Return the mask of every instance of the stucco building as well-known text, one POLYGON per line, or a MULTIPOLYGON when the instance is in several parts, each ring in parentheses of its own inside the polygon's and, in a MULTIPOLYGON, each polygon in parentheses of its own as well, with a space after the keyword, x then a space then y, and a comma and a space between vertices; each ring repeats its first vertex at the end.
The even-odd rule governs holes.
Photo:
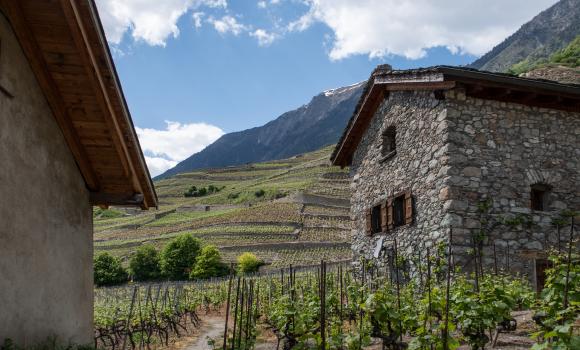
POLYGON ((120 86, 93 1, 75 0, 66 1, 0 0, 0 305, 0 346, 8 337, 18 345, 29 346, 55 336, 61 343, 91 344, 93 336, 93 286, 92 205, 134 205, 145 209, 157 206, 157 199, 120 86))
POLYGON ((379 66, 372 74, 354 114, 332 156, 333 164, 351 167, 352 183, 351 216, 353 220, 352 245, 356 262, 362 256, 382 264, 392 255, 395 238, 401 255, 416 258, 440 242, 447 242, 451 227, 454 259, 467 270, 473 267, 475 251, 481 252, 482 265, 526 274, 533 283, 541 283, 547 249, 562 247, 568 242, 571 218, 567 218, 554 225, 564 210, 580 210, 580 86, 479 71, 464 68, 443 66, 412 70, 393 70, 388 66, 379 66), (561 235, 559 241, 556 226, 560 226, 561 235))

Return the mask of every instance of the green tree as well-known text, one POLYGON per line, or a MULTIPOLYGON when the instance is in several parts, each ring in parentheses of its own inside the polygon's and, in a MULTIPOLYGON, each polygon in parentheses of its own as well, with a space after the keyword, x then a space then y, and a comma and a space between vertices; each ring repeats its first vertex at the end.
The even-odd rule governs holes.
POLYGON ((193 268, 190 274, 190 279, 202 279, 214 277, 218 277, 226 275, 228 272, 227 264, 226 266, 222 261, 221 256, 219 250, 213 245, 208 245, 203 247, 200 253, 197 257, 193 268))
POLYGON ((128 278, 127 271, 123 268, 119 259, 114 257, 106 252, 102 252, 94 260, 94 282, 96 286, 103 286, 120 284, 126 282, 128 278))
POLYGON ((257 256, 252 253, 247 252, 240 255, 237 259, 238 267, 238 271, 243 274, 257 272, 259 267, 264 264, 257 256))
POLYGON ((160 258, 157 251, 153 245, 143 245, 137 249, 136 253, 131 258, 129 264, 130 269, 133 276, 136 281, 158 280, 161 276, 160 258))
POLYGON ((199 240, 194 238, 191 234, 182 234, 169 242, 162 251, 161 258, 161 269, 164 276, 174 280, 184 280, 188 278, 190 271, 194 264, 197 256, 199 254, 201 245, 199 240))

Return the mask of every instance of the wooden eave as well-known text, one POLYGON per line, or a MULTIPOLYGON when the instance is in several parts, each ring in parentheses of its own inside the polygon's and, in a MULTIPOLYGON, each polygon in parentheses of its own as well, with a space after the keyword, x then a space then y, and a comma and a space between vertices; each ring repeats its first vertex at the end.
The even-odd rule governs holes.
POLYGON ((355 111, 348 125, 331 158, 332 164, 343 167, 351 165, 354 152, 367 129, 373 116, 384 99, 388 98, 390 91, 408 91, 429 90, 437 92, 437 96, 441 96, 440 92, 451 89, 460 88, 464 90, 466 95, 472 97, 520 104, 537 107, 580 113, 580 86, 554 82, 515 77, 502 74, 478 71, 456 67, 437 67, 429 69, 423 69, 381 74, 373 73, 355 111))
POLYGON ((104 34, 94 0, 0 0, 0 9, 9 21, 26 56, 90 192, 90 200, 93 205, 122 205, 139 206, 144 209, 157 206, 157 198, 126 103, 104 34))

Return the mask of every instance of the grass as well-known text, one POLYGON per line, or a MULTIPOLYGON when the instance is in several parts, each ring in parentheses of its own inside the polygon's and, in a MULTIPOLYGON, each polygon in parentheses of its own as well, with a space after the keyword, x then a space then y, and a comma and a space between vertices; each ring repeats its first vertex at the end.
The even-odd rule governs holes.
POLYGON ((575 39, 568 44, 565 48, 554 53, 547 59, 543 59, 535 61, 531 61, 527 59, 520 62, 512 66, 507 72, 518 76, 519 75, 530 71, 534 69, 550 66, 563 66, 572 68, 576 68, 580 67, 580 34, 575 39))
POLYGON ((348 170, 330 166, 329 157, 333 147, 329 146, 314 152, 282 160, 215 169, 200 170, 157 181, 155 185, 160 201, 159 211, 144 212, 137 215, 128 215, 123 210, 111 209, 120 215, 95 215, 94 221, 95 231, 95 253, 105 250, 126 262, 133 252, 141 245, 147 243, 161 249, 170 239, 184 232, 192 233, 206 244, 213 244, 224 249, 222 253, 227 261, 232 261, 251 244, 253 252, 270 264, 263 268, 293 265, 315 265, 323 256, 331 261, 350 259, 350 249, 333 246, 304 249, 260 248, 262 244, 281 243, 280 247, 287 246, 287 242, 346 242, 350 233, 348 227, 349 221, 344 219, 349 215, 348 209, 301 204, 293 201, 293 194, 301 192, 315 193, 322 196, 348 199, 349 192, 348 170), (202 197, 183 197, 184 192, 192 186, 203 188, 211 185, 224 189, 219 192, 202 197), (232 205, 237 207, 224 207, 212 208, 208 211, 184 211, 180 206, 207 205, 211 206, 232 205), (174 209, 178 210, 156 220, 154 215, 174 209), (303 232, 297 236, 293 233, 298 230, 303 232), (237 246, 241 249, 231 249, 237 246))

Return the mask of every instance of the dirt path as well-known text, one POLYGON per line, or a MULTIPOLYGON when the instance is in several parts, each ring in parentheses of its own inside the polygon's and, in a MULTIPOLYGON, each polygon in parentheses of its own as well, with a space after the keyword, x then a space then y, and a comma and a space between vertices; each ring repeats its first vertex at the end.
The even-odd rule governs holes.
POLYGON ((195 329, 191 335, 176 339, 174 343, 168 348, 171 350, 210 350, 213 348, 208 343, 209 339, 217 340, 218 343, 221 343, 221 337, 223 336, 224 320, 224 316, 218 313, 213 315, 200 315, 201 321, 201 326, 195 329))
POLYGON ((197 334, 197 339, 192 343, 184 348, 184 350, 210 350, 213 348, 208 343, 209 339, 217 340, 223 335, 224 327, 224 318, 221 316, 215 316, 203 321, 204 323, 200 330, 197 334))

